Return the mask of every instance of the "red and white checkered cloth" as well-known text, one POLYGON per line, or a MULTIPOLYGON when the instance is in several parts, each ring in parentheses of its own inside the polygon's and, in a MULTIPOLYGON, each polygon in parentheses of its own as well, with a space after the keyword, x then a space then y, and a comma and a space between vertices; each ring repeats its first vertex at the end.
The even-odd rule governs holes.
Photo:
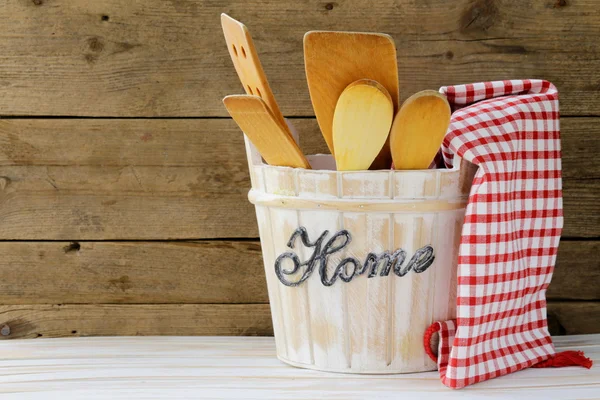
POLYGON ((459 388, 545 362, 542 366, 583 365, 590 367, 592 362, 580 353, 570 352, 557 363, 548 362, 557 357, 547 327, 545 292, 551 279, 563 224, 563 218, 558 93, 554 85, 544 80, 512 80, 443 87, 439 91, 445 94, 455 110, 442 147, 445 165, 451 167, 455 154, 479 166, 473 182, 465 217, 458 261, 457 320, 435 322, 426 333, 425 344, 429 354, 435 357, 430 347, 431 334, 437 331, 440 336, 437 359, 442 382, 452 388, 459 388))

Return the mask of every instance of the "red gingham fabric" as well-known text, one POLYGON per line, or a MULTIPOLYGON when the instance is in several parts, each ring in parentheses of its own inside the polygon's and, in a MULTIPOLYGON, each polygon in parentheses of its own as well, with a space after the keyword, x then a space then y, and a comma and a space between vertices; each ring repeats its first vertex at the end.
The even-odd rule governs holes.
POLYGON ((459 388, 529 367, 553 356, 555 352, 547 327, 545 293, 551 279, 563 224, 558 94, 553 84, 542 80, 512 80, 443 87, 439 90, 446 95, 454 110, 442 149, 445 164, 450 168, 456 155, 479 166, 470 194, 463 227, 458 260, 457 317, 455 321, 435 322, 440 338, 437 360, 442 383, 452 388, 459 388))

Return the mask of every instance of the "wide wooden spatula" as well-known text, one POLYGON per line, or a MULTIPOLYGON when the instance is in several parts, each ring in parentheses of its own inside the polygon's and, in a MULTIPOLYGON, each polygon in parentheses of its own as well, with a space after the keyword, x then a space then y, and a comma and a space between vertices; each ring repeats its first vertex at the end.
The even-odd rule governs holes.
POLYGON ((245 133, 264 159, 269 165, 282 166, 310 169, 310 165, 294 140, 286 132, 281 122, 276 119, 266 104, 260 97, 251 95, 232 95, 224 97, 223 102, 229 113, 241 129, 245 133))
POLYGON ((388 137, 394 114, 393 102, 390 95, 382 85, 375 81, 366 79, 362 79, 352 83, 344 90, 339 98, 335 109, 333 121, 333 141, 335 150, 336 169, 342 171, 355 170, 365 170, 369 168, 383 147, 388 137))
MULTIPOLYGON (((362 79, 370 79, 378 82, 386 89, 390 96, 395 110, 397 110, 399 98, 396 50, 393 40, 389 35, 375 33, 311 31, 304 35, 304 52, 306 76, 313 108, 321 131, 331 153, 335 155, 336 150, 333 139, 333 122, 335 109, 338 99, 346 87, 353 82, 362 79)), ((388 144, 384 146, 381 155, 377 160, 378 168, 390 168, 391 158, 388 144)))
POLYGON ((432 90, 424 90, 413 95, 404 102, 394 120, 390 135, 390 144, 395 170, 427 169, 433 160, 439 149, 450 122, 451 110, 449 103, 444 95, 432 90))
POLYGON ((240 22, 223 13, 221 16, 221 23, 228 49, 236 71, 246 93, 250 95, 255 95, 263 99, 271 111, 273 115, 282 125, 285 131, 290 137, 292 136, 272 92, 261 64, 251 36, 246 26, 240 22))

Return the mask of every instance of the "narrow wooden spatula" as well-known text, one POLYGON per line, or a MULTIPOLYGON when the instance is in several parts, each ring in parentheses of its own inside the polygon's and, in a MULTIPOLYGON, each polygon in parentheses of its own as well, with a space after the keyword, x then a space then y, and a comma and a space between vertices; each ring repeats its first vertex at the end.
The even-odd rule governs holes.
POLYGON ((240 22, 223 13, 221 16, 221 23, 228 49, 236 71, 246 93, 250 95, 255 95, 263 99, 268 106, 274 116, 282 125, 285 131, 290 137, 292 136, 289 130, 271 89, 261 64, 251 36, 246 26, 240 22))
POLYGON ((394 120, 390 135, 390 144, 395 169, 399 170, 422 169, 427 169, 438 152, 449 125, 451 113, 450 105, 444 95, 432 90, 424 90, 411 96, 403 103, 394 120))
POLYGON ((229 113, 241 129, 248 137, 268 164, 276 166, 285 166, 310 169, 310 165, 294 140, 288 135, 281 122, 276 119, 267 105, 260 97, 251 95, 232 95, 224 97, 223 102, 229 113))
POLYGON ((335 157, 337 170, 345 171, 352 170, 367 170, 383 147, 388 137, 394 114, 394 109, 391 96, 383 86, 374 80, 362 79, 349 84, 339 97, 335 110, 333 121, 333 141, 335 150, 335 157))
MULTIPOLYGON (((304 51, 306 75, 311 99, 318 123, 325 140, 332 154, 336 151, 333 139, 333 121, 335 109, 338 99, 346 87, 353 82, 360 79, 370 79, 379 82, 387 91, 391 97, 394 109, 397 110, 399 98, 397 65, 395 44, 389 35, 373 33, 310 31, 304 35, 304 51)), ((391 161, 389 146, 384 146, 382 158, 378 158, 383 168, 389 168, 391 161)))

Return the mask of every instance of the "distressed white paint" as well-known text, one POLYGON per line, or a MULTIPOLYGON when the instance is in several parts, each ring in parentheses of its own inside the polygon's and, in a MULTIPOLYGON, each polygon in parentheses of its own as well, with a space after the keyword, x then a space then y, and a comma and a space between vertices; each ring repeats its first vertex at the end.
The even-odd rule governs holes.
MULTIPOLYGON (((254 156, 250 156, 253 179, 253 189, 249 197, 256 205, 279 359, 293 365, 327 371, 361 373, 403 373, 433 370, 436 365, 426 356, 422 343, 423 332, 433 321, 452 318, 455 314, 457 248, 469 185, 461 184, 467 179, 466 170, 459 167, 451 170, 338 172, 332 170, 333 158, 327 155, 308 156, 313 170, 306 170, 264 165, 254 156), (317 267, 308 280, 296 287, 289 287, 282 284, 275 275, 274 261, 280 254, 293 250, 286 246, 290 236, 300 225, 307 229, 310 240, 314 241, 326 230, 333 234, 342 229, 348 229, 353 238, 349 246, 329 257, 328 270, 330 276, 341 259, 353 256, 362 263, 369 252, 380 253, 401 248, 407 251, 407 263, 416 250, 426 245, 433 245, 436 257, 434 264, 422 274, 411 272, 400 278, 392 272, 386 277, 356 276, 349 284, 339 280, 331 287, 322 286, 317 267)), ((313 250, 305 248, 298 237, 294 250, 303 262, 309 258, 313 250)), ((296 281, 303 270, 290 279, 296 281)))

